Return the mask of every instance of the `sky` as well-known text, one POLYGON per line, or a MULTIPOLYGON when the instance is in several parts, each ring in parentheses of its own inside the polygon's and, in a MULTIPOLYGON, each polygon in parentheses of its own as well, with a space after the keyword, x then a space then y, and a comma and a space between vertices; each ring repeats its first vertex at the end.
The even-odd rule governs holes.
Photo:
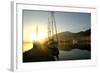
MULTIPOLYGON (((61 32, 68 31, 76 33, 82 31, 84 31, 90 28, 91 28, 91 15, 90 13, 86 13, 72 12, 54 12, 55 19, 56 21, 57 29, 58 33, 61 32)), ((38 25, 38 30, 40 37, 47 36, 48 30, 48 16, 50 19, 51 15, 51 12, 47 11, 38 11, 34 10, 36 11, 32 10, 23 10, 23 35, 24 39, 28 39, 29 40, 28 38, 30 37, 30 38, 34 36, 35 34, 36 36, 35 32, 36 34, 36 28, 38 25), (33 36, 30 35, 34 34, 33 36)))

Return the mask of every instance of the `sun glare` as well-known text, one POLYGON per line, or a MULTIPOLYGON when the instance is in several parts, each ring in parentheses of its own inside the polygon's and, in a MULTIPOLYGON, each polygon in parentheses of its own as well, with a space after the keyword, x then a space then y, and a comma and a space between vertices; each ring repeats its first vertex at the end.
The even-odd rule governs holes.
POLYGON ((29 36, 30 41, 39 41, 39 42, 43 41, 43 38, 44 40, 47 36, 48 35, 44 32, 38 32, 40 33, 36 34, 31 33, 29 36))
POLYGON ((34 34, 30 34, 29 37, 30 41, 36 40, 36 35, 34 34))

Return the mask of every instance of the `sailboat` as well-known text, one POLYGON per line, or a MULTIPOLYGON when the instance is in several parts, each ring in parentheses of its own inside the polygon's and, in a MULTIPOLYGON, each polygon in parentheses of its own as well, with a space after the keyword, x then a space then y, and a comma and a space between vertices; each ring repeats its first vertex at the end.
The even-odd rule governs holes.
POLYGON ((48 18, 48 39, 52 39, 51 38, 58 42, 57 29, 56 23, 55 19, 54 12, 49 13, 51 14, 51 21, 50 23, 50 18, 48 18), (54 35, 55 35, 55 36, 54 37, 54 35))
POLYGON ((57 33, 56 21, 55 20, 54 12, 51 12, 51 23, 49 17, 48 19, 48 47, 50 50, 52 56, 54 56, 55 60, 58 60, 59 58, 59 52, 58 45, 59 43, 57 33))

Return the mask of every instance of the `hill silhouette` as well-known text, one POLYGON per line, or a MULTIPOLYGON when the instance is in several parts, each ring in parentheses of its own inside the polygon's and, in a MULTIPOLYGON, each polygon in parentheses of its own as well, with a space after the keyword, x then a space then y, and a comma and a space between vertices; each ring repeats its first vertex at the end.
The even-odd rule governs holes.
MULTIPOLYGON (((80 32, 74 33, 69 31, 62 32, 57 34, 59 39, 59 45, 60 45, 60 49, 63 49, 63 50, 70 50, 75 48, 78 48, 82 50, 86 49, 85 50, 91 50, 91 29, 85 30, 85 31, 80 31, 80 32), (75 42, 76 42, 76 43, 75 42), (74 44, 75 43, 75 44, 74 44)), ((54 35, 54 37, 56 36, 54 35)))
MULTIPOLYGON (((63 32, 59 33, 58 32, 58 37, 62 37, 62 36, 65 37, 63 36, 68 37, 73 37, 77 36, 75 37, 82 36, 90 36, 91 34, 91 29, 87 29, 89 30, 82 31, 75 33, 68 31, 63 32)), ((60 39, 61 38, 59 38, 59 39, 60 39)))

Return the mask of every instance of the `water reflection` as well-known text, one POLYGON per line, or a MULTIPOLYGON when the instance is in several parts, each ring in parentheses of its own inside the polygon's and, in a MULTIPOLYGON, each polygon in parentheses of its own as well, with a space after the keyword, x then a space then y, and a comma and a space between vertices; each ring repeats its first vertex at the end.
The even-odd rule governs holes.
POLYGON ((74 49, 70 51, 68 51, 60 50, 60 55, 59 56, 60 60, 73 60, 86 59, 90 59, 91 57, 91 52, 87 50, 74 49))

